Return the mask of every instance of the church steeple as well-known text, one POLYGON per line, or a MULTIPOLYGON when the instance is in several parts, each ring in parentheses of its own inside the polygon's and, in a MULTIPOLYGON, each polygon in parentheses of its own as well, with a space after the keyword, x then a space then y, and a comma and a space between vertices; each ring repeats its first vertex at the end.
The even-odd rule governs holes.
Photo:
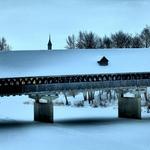
POLYGON ((50 34, 49 37, 48 46, 47 44, 48 48, 48 50, 51 50, 52 48, 52 44, 50 34))

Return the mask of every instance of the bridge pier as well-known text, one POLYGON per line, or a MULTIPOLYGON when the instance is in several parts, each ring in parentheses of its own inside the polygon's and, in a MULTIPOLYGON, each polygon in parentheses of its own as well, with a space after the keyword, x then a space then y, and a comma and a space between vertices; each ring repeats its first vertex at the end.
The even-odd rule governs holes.
POLYGON ((43 103, 35 102, 34 105, 34 121, 45 122, 49 123, 53 123, 53 104, 51 103, 43 103))
POLYGON ((121 118, 128 118, 137 119, 141 119, 141 103, 140 96, 135 94, 135 97, 124 97, 123 95, 123 91, 121 92, 119 92, 118 97, 118 117, 121 118))
POLYGON ((53 105, 52 101, 47 101, 47 103, 42 103, 38 100, 40 99, 38 98, 35 99, 34 108, 34 121, 45 122, 49 123, 53 123, 53 105))

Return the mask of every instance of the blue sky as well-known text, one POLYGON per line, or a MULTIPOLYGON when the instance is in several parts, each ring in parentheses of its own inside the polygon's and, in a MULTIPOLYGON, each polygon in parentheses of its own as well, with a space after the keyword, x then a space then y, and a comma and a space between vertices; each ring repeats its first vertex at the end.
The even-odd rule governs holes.
POLYGON ((5 0, 6 1, 0 0, 0 36, 4 36, 8 41, 14 50, 26 50, 43 49, 47 49, 47 44, 49 33, 51 34, 54 49, 63 49, 66 44, 66 37, 73 33, 77 34, 79 30, 83 30, 92 31, 102 36, 106 34, 108 35, 116 31, 121 30, 133 33, 140 32, 145 25, 150 25, 150 18, 149 14, 150 6, 150 0, 61 0, 60 2, 55 0, 5 0))

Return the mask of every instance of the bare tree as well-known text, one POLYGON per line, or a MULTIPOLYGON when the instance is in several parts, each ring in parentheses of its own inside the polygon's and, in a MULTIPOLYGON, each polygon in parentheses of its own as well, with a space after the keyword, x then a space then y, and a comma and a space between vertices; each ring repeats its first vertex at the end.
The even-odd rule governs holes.
POLYGON ((3 37, 0 39, 0 51, 6 51, 10 50, 10 47, 7 43, 6 39, 3 37))
POLYGON ((150 26, 146 26, 141 33, 141 37, 145 48, 146 46, 146 48, 150 47, 150 26))
POLYGON ((97 43, 97 38, 95 34, 91 32, 90 33, 86 33, 84 34, 85 38, 85 48, 92 49, 94 48, 95 50, 97 43))
POLYGON ((141 38, 139 35, 137 35, 133 37, 132 40, 132 48, 142 48, 144 46, 141 38))
POLYGON ((89 32, 81 32, 80 30, 78 37, 76 47, 80 49, 93 49, 97 48, 97 43, 98 39, 97 35, 94 34, 96 33, 91 32, 87 33, 89 32))
POLYGON ((110 38, 106 36, 103 38, 103 47, 106 48, 112 48, 112 42, 110 38))
POLYGON ((69 105, 69 103, 66 92, 63 92, 65 99, 66 103, 65 101, 65 105, 69 105))
POLYGON ((125 33, 121 31, 120 31, 116 33, 111 35, 112 44, 114 48, 130 48, 131 46, 132 41, 132 37, 127 33, 125 33))
POLYGON ((85 44, 84 33, 80 31, 78 37, 76 47, 80 49, 84 49, 85 48, 85 44))
POLYGON ((115 33, 110 36, 106 36, 102 37, 97 36, 96 34, 92 32, 80 31, 77 37, 75 37, 75 35, 68 36, 68 37, 66 40, 67 44, 66 48, 71 49, 76 49, 74 48, 81 49, 96 49, 101 48, 99 49, 108 48, 135 48, 150 47, 150 26, 146 26, 142 31, 140 35, 138 34, 137 34, 134 36, 130 35, 132 34, 124 33, 123 31, 119 31, 115 33))
POLYGON ((68 36, 67 40, 66 38, 67 46, 64 48, 71 49, 75 49, 76 47, 76 39, 74 34, 70 36, 68 36))
POLYGON ((104 48, 103 39, 101 37, 97 37, 96 42, 97 43, 96 48, 99 49, 97 48, 103 49, 104 48))

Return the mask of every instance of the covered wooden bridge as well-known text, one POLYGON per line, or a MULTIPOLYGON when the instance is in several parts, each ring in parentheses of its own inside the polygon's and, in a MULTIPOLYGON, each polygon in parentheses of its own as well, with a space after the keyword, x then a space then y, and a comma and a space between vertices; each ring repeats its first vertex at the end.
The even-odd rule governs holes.
MULTIPOLYGON (((51 95, 56 92, 67 91, 72 90, 79 91, 98 90, 104 88, 113 88, 117 89, 130 88, 141 88, 150 86, 150 49, 120 49, 104 50, 98 49, 100 50, 68 50, 38 51, 20 51, 0 52, 0 96, 21 95, 28 95, 35 99, 34 112, 35 110, 35 120, 53 122, 53 111, 51 99, 51 95), (43 97, 47 99, 47 104, 40 104, 39 99, 43 97), (105 60, 103 63, 103 58, 105 60)), ((133 104, 133 110, 129 110, 128 108, 129 102, 132 106, 131 99, 127 102, 127 98, 125 102, 120 93, 120 110, 119 116, 125 117, 129 117, 140 118, 140 108, 139 97, 132 100, 133 104), (123 108, 125 110, 122 112, 123 108), (128 114, 125 109, 127 109, 128 114), (126 104, 122 103, 126 102, 126 104)))

